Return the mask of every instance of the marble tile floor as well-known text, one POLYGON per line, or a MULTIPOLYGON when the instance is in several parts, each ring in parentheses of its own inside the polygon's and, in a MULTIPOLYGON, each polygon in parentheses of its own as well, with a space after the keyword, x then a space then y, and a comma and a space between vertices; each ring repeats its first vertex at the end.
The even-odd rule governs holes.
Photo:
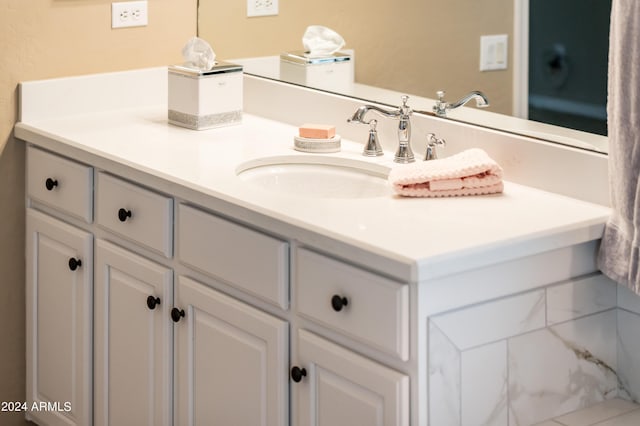
POLYGON ((605 401, 583 409, 554 418, 554 419, 539 423, 533 426, 640 426, 640 405, 621 399, 613 399, 605 401))

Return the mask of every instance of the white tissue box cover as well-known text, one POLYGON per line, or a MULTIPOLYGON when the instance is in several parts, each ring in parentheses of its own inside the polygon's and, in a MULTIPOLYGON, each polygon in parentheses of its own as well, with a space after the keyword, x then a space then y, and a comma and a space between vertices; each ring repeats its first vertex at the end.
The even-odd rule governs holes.
POLYGON ((170 123, 192 129, 201 130, 239 123, 242 119, 243 99, 243 72, 233 72, 196 76, 192 76, 172 71, 170 67, 168 77, 168 118, 170 123))
POLYGON ((307 86, 333 91, 346 91, 352 89, 354 78, 354 67, 353 60, 340 62, 334 62, 314 64, 302 64, 281 60, 280 63, 280 75, 281 79, 287 81, 307 86))

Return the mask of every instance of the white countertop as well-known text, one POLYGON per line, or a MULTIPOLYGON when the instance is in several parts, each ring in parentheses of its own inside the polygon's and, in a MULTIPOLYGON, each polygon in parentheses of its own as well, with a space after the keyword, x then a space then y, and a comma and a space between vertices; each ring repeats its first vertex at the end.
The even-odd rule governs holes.
MULTIPOLYGON (((89 161, 96 156, 129 169, 147 173, 168 183, 167 188, 185 188, 229 203, 281 222, 407 265, 412 269, 411 275, 420 281, 436 276, 441 276, 599 239, 609 213, 609 208, 508 182, 500 195, 435 199, 409 199, 391 195, 364 199, 338 199, 293 196, 265 191, 241 181, 236 174, 237 166, 246 161, 272 155, 306 155, 293 150, 293 136, 298 132, 296 127, 244 113, 243 124, 203 131, 194 131, 167 124, 165 105, 158 105, 32 120, 16 124, 15 134, 19 138, 46 148, 55 142, 55 151, 74 156, 80 161, 89 161)), ((388 153, 380 159, 366 159, 360 155, 362 145, 343 139, 342 157, 391 165, 392 154, 388 153)))

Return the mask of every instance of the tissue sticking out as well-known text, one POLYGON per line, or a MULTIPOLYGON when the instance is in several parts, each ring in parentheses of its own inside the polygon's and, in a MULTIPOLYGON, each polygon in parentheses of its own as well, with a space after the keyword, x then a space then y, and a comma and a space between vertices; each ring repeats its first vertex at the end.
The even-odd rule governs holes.
POLYGON ((216 63, 215 59, 216 57, 215 53, 209 43, 203 39, 196 37, 191 37, 181 51, 185 62, 184 65, 188 67, 195 68, 201 70, 211 70, 216 63))
POLYGON ((329 28, 318 25, 311 25, 313 26, 308 26, 302 38, 303 46, 309 57, 320 57, 332 55, 345 46, 345 39, 336 32, 329 28))

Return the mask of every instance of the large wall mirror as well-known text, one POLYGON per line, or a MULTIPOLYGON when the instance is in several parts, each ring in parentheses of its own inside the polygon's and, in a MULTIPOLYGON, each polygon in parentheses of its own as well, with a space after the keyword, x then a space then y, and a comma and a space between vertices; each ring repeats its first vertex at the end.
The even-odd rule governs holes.
POLYGON ((336 88, 335 92, 396 106, 389 93, 411 95, 414 109, 429 111, 438 90, 445 90, 447 101, 453 101, 472 90, 482 90, 492 103, 488 110, 462 109, 451 112, 447 119, 458 120, 601 152, 607 152, 606 123, 606 90, 609 20, 611 0, 452 0, 407 0, 400 2, 353 0, 326 0, 322 2, 299 0, 279 0, 278 16, 248 17, 244 0, 199 0, 198 34, 212 45, 219 59, 242 59, 247 73, 278 79, 279 73, 261 65, 266 60, 276 64, 282 52, 302 49, 302 36, 308 25, 324 25, 338 32, 346 41, 346 48, 354 51, 356 91, 336 88), (480 36, 507 35, 507 70, 480 71, 480 36))

